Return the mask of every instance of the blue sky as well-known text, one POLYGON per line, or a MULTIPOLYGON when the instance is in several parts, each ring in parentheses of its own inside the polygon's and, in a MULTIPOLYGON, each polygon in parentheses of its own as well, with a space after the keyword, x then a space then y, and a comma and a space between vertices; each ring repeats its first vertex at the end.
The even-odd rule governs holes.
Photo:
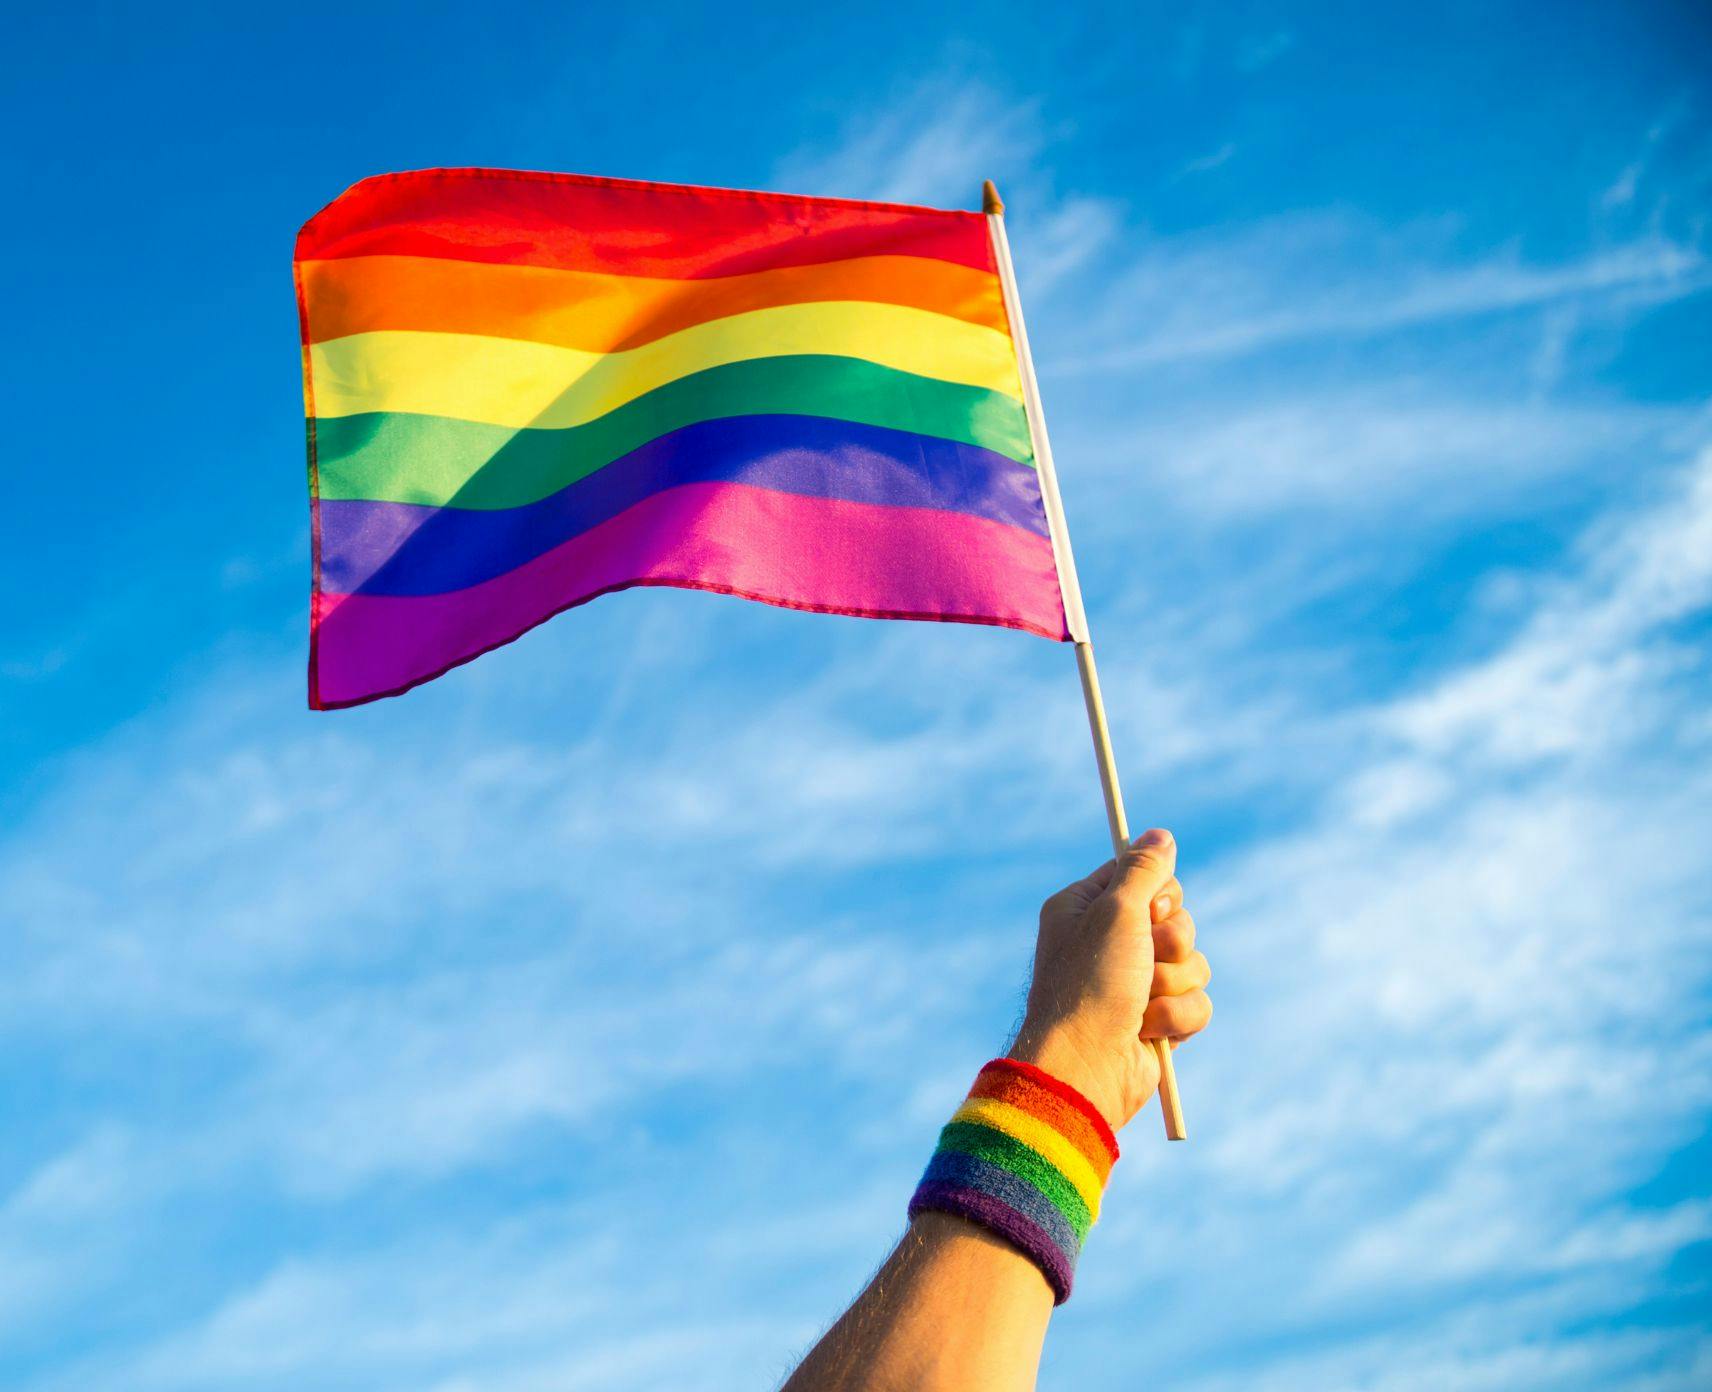
POLYGON ((20 1389, 478 1391, 769 1387, 883 1254, 941 1120, 1016 1017, 1038 899, 1100 859, 1105 834, 1068 650, 998 630, 829 620, 706 595, 640 591, 602 600, 404 699, 327 716, 303 708, 308 531, 290 245, 299 222, 363 174, 448 163, 518 166, 974 206, 983 176, 1003 187, 1134 821, 1173 826, 1216 976, 1217 1022, 1178 1062, 1194 1140, 1169 1150, 1141 1117, 1048 1352, 1043 1386, 1097 1389, 1684 1389, 1712 1383, 1712 874, 1712 323, 1712 26, 1693 4, 954 6, 834 7, 297 6, 289 17, 135 6, 17 17, 4 103, 15 211, 5 224, 14 392, 0 682, 0 1381, 20 1389))

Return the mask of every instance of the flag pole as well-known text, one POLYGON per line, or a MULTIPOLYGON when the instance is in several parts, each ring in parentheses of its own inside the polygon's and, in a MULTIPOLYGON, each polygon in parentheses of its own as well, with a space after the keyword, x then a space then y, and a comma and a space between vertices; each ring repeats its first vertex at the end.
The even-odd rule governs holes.
MULTIPOLYGON (((1013 264, 1003 217, 1004 205, 993 182, 984 181, 983 206, 999 272, 1005 307, 1017 353, 1028 423, 1065 611, 1067 629, 1074 646, 1104 799, 1114 855, 1120 857, 1129 845, 1129 834, 1093 651, 1016 284, 1013 264)), ((1159 1095, 1168 1139, 1185 1140, 1186 1134, 1169 1041, 1154 1041, 1160 1072, 1159 1095)))

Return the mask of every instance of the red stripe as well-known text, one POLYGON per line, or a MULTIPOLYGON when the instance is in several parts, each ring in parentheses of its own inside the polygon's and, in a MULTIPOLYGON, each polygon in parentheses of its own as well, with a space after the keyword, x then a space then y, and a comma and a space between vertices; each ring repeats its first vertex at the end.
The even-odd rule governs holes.
POLYGON ((1092 1122, 1078 1107, 1034 1079, 1007 1071, 982 1071, 971 1088, 970 1098, 992 1100, 1008 1104, 1039 1120, 1058 1133, 1081 1153, 1103 1184, 1114 1162, 1092 1122))
POLYGON ((996 272, 983 215, 877 203, 508 170, 444 169, 376 176, 359 182, 308 221, 300 232, 295 257, 303 261, 385 253, 684 279, 712 277, 876 255, 910 255, 996 272))
POLYGON ((515 638, 556 613, 612 591, 645 584, 712 590, 797 609, 864 617, 970 622, 1017 628, 1061 641, 1066 637, 1051 542, 1027 530, 967 514, 800 496, 737 483, 688 484, 658 493, 508 573, 464 589, 429 596, 318 595, 313 613, 314 707, 329 708, 395 695, 515 638))
POLYGON ((1096 1107, 1075 1088, 1034 1065, 1024 1061, 1006 1058, 993 1059, 983 1067, 979 1076, 1008 1073, 1028 1079, 1076 1109, 1092 1126, 1097 1137, 1115 1164, 1119 1157, 1118 1143, 1108 1123, 1096 1107))
POLYGON ((294 261, 293 274, 300 322, 301 348, 301 367, 307 422, 306 436, 311 520, 311 575, 310 644, 308 668, 308 694, 311 707, 317 706, 318 677, 315 638, 316 602, 322 588, 322 539, 319 482, 319 451, 308 308, 301 268, 294 261))

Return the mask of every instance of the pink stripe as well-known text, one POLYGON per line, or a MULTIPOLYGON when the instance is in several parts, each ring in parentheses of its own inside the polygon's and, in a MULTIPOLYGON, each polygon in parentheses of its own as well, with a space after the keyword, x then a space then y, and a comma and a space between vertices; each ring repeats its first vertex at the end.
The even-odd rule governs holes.
POLYGON ((512 571, 469 588, 432 596, 316 595, 313 612, 311 705, 324 709, 398 693, 519 636, 553 614, 613 590, 648 584, 719 591, 793 608, 861 616, 984 623, 1027 630, 1062 642, 1067 636, 1050 541, 1031 532, 967 514, 799 496, 737 483, 688 484, 654 495, 512 571))

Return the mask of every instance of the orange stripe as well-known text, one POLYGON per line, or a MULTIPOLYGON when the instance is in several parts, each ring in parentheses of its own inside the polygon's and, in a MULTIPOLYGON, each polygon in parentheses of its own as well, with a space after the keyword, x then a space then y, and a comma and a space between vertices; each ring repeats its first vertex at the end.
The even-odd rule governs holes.
POLYGON ((985 1073, 978 1076, 969 1096, 1005 1102, 1042 1120, 1060 1133, 1083 1154, 1103 1184, 1113 1165, 1110 1153, 1089 1120, 1076 1108, 1026 1077, 1012 1073, 998 1074, 985 1073))
POLYGON ((999 281, 992 273, 917 256, 876 256, 690 281, 410 256, 377 255, 302 262, 299 266, 307 309, 307 342, 320 342, 376 330, 423 330, 525 340, 597 352, 623 351, 707 321, 764 308, 823 301, 867 301, 919 308, 1008 333, 999 281))

